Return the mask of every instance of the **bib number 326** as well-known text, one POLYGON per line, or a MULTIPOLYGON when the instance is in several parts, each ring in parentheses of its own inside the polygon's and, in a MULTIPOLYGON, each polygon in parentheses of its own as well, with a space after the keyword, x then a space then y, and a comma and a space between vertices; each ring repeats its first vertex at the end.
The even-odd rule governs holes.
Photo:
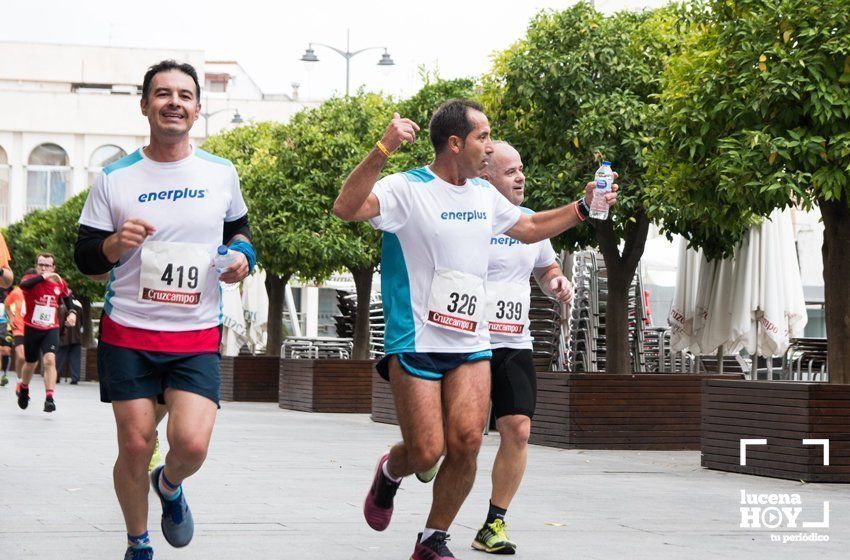
POLYGON ((199 306, 207 274, 212 265, 209 251, 206 246, 198 244, 147 241, 142 248, 139 301, 178 306, 199 306))
POLYGON ((445 329, 464 332, 475 333, 483 317, 484 306, 486 299, 483 280, 473 275, 457 271, 447 270, 436 270, 432 283, 426 320, 430 324, 445 329))

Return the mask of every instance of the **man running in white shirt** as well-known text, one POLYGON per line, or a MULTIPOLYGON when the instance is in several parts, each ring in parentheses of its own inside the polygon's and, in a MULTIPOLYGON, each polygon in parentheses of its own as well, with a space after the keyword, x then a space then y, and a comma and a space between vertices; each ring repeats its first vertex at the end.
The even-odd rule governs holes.
MULTIPOLYGON (((472 543, 474 549, 496 554, 514 554, 517 545, 507 536, 505 517, 508 508, 521 483, 527 460, 527 449, 537 392, 536 374, 532 358, 532 338, 529 328, 530 290, 529 279, 533 273, 542 288, 563 304, 569 304, 573 296, 572 286, 556 264, 556 255, 549 240, 528 244, 504 235, 491 238, 487 281, 488 319, 493 356, 491 360, 491 399, 500 441, 492 472, 492 490, 487 518, 472 543)), ((525 197, 525 178, 521 156, 507 141, 494 142, 490 163, 482 175, 512 204, 519 207, 526 214, 534 213, 521 205, 525 197)), ((578 208, 583 217, 589 216, 589 210, 582 199, 578 208)))
MULTIPOLYGON (((368 221, 383 232, 382 261, 382 291, 386 321, 384 357, 377 369, 390 380, 403 440, 380 459, 363 510, 368 524, 375 530, 384 530, 391 520, 394 496, 402 477, 431 468, 446 448, 446 456, 435 482, 432 506, 425 528, 416 540, 412 560, 440 560, 454 557, 446 543, 450 526, 472 486, 488 407, 490 342, 484 311, 489 242, 493 235, 505 234, 529 244, 550 238, 582 221, 575 203, 553 210, 526 216, 480 177, 493 150, 488 122, 481 106, 468 100, 450 100, 436 110, 428 129, 436 155, 432 165, 378 179, 388 157, 404 142, 414 142, 419 125, 396 114, 380 141, 347 178, 334 205, 334 214, 347 221, 368 221)), ((617 197, 614 191, 607 198, 612 205, 617 197)))
POLYGON ((218 348, 221 332, 219 280, 235 284, 247 275, 257 259, 250 241, 247 207, 243 199, 236 170, 230 162, 198 149, 190 141, 189 132, 200 114, 200 87, 194 67, 168 60, 150 67, 143 80, 141 109, 150 126, 150 144, 106 167, 91 189, 81 215, 75 260, 82 273, 92 276, 109 276, 97 351, 103 402, 111 402, 117 426, 118 454, 114 470, 115 488, 127 529, 125 560, 152 560, 153 552, 147 529, 149 484, 162 505, 161 529, 167 542, 176 548, 188 545, 194 534, 193 518, 182 485, 205 461, 218 408, 220 384, 218 348), (170 446, 164 465, 146 473, 155 445, 156 401, 163 400, 168 410, 167 436, 170 446), (222 243, 239 254, 238 261, 218 276, 213 269, 213 255, 222 243))

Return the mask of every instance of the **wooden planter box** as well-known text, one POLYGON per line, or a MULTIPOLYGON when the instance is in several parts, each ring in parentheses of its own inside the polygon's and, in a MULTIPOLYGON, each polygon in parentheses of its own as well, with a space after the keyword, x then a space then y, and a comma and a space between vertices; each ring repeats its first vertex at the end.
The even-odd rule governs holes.
POLYGON ((279 367, 279 407, 286 409, 310 412, 355 413, 369 413, 371 409, 371 379, 375 362, 371 360, 320 359, 316 360, 298 359, 281 359, 279 367))
POLYGON ((391 386, 389 382, 385 380, 375 371, 372 376, 371 403, 372 404, 371 417, 372 421, 380 423, 393 424, 397 426, 398 422, 395 410, 391 386))
POLYGON ((683 450, 698 450, 700 446, 701 424, 701 392, 703 380, 707 378, 740 379, 741 375, 669 374, 646 373, 630 374, 538 372, 538 403, 531 430, 530 443, 563 448, 604 449, 683 450))
POLYGON ((819 383, 764 381, 732 381, 706 380, 703 393, 702 434, 702 467, 731 472, 811 482, 850 482, 850 385, 834 385, 819 383), (823 447, 819 445, 803 445, 802 439, 830 439, 829 466, 824 466, 823 447), (767 445, 747 445, 745 466, 740 465, 740 439, 767 439, 767 445))
POLYGON ((279 390, 279 356, 240 356, 230 357, 224 356, 221 360, 221 401, 273 402, 277 402, 279 390))
MULTIPOLYGON (((582 373, 538 372, 538 400, 529 443, 563 448, 612 449, 699 450, 700 446, 701 424, 701 382, 706 378, 741 379, 740 375, 668 374, 644 374, 626 375, 582 373)), ((372 384, 372 421, 397 425, 390 384, 375 373, 372 384)))
POLYGON ((94 347, 82 348, 81 355, 81 377, 83 381, 99 381, 97 370, 97 346, 92 346, 94 347))

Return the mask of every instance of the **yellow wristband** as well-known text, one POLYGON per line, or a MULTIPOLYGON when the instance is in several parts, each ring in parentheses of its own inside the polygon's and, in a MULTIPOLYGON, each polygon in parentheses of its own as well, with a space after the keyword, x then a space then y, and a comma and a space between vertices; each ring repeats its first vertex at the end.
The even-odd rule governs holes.
POLYGON ((376 142, 375 146, 387 157, 389 157, 391 153, 383 144, 380 140, 376 142))

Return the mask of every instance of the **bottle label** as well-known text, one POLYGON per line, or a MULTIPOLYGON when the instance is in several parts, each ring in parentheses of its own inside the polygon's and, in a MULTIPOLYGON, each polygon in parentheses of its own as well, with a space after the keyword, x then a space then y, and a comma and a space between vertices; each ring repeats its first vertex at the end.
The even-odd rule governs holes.
POLYGON ((606 190, 609 188, 608 181, 605 179, 597 179, 596 182, 596 188, 599 190, 606 190))

